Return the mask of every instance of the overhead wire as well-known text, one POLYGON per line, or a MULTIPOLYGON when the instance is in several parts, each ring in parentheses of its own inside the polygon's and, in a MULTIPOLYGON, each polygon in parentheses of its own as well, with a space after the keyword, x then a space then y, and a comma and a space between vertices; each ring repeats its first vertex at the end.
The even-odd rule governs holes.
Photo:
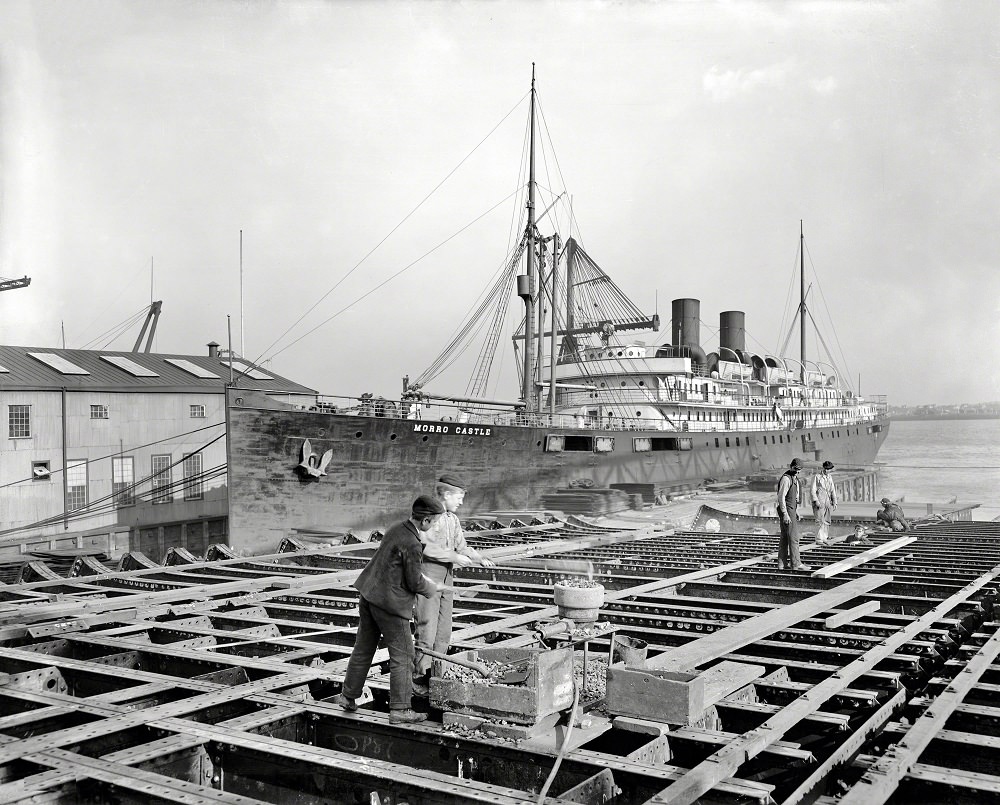
MULTIPOLYGON (((124 497, 123 492, 132 492, 158 474, 152 473, 132 482, 127 486, 95 500, 89 501, 86 506, 61 512, 31 523, 0 531, 0 537, 18 533, 69 520, 88 519, 118 507, 119 501, 124 497)), ((200 454, 210 446, 226 436, 224 431, 171 464, 172 468, 186 461, 190 456, 200 454)), ((119 457, 124 454, 120 451, 88 462, 88 473, 90 464, 119 457)), ((221 463, 210 471, 217 473, 211 477, 217 477, 219 467, 224 473, 226 465, 221 463)), ((208 470, 186 479, 190 484, 197 475, 204 475, 208 470)), ((150 494, 156 491, 151 489, 150 494)), ((134 451, 136 447, 129 450, 134 451)))
MULTIPOLYGON (((295 339, 280 349, 270 354, 267 359, 272 359, 321 328, 382 288, 409 270, 462 233, 508 200, 510 195, 498 202, 490 208, 469 222, 459 230, 369 290, 341 309, 295 339)), ((259 357, 253 363, 260 363, 259 357)))
MULTIPOLYGON (((226 425, 224 421, 211 424, 142 444, 128 447, 128 452, 134 452, 166 442, 178 439, 217 427, 222 427, 226 425)), ((28 476, 0 485, 0 490, 24 483, 33 481, 35 476, 28 476)), ((123 448, 112 453, 88 460, 88 462, 96 462, 123 455, 123 448)), ((50 471, 50 475, 57 475, 65 470, 65 468, 58 468, 50 471)))
MULTIPOLYGON (((271 353, 270 350, 298 325, 363 264, 433 196, 478 150, 521 104, 527 95, 523 95, 483 138, 447 173, 443 179, 349 270, 323 294, 301 315, 259 354, 254 363, 258 365, 265 354, 272 358, 335 318, 342 310, 322 322, 278 351, 271 353)), ((400 275, 404 271, 400 271, 378 286, 374 290, 382 287, 388 282, 400 275)), ((355 302, 360 301, 371 294, 365 294, 355 302)), ((440 246, 452 239, 448 238, 440 246)))

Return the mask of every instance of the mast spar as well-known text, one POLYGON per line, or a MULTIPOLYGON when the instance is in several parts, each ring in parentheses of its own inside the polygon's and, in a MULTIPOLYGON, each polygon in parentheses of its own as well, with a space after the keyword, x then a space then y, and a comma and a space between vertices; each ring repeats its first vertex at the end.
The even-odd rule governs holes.
POLYGON ((535 200, 535 64, 532 62, 532 76, 530 98, 529 178, 528 183, 527 217, 526 234, 527 241, 526 258, 526 274, 518 277, 518 294, 525 302, 525 335, 522 397, 527 411, 536 411, 534 385, 534 353, 533 336, 534 314, 534 292, 536 284, 535 253, 535 220, 534 216, 535 200))
POLYGON ((806 312, 805 289, 804 254, 804 233, 802 220, 800 218, 800 302, 799 306, 800 328, 800 358, 801 362, 800 371, 800 381, 804 386, 806 383, 806 312))

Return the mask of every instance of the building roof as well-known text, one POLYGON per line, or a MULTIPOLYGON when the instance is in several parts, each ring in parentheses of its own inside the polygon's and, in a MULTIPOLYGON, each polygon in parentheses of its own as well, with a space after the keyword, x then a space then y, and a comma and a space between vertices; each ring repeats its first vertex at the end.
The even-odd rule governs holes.
MULTIPOLYGON (((62 349, 0 345, 0 390, 78 390, 124 392, 129 391, 222 393, 230 380, 229 356, 136 353, 101 350, 62 349)), ((315 395, 316 391, 280 376, 268 368, 234 356, 233 361, 233 376, 238 387, 273 393, 315 395)))

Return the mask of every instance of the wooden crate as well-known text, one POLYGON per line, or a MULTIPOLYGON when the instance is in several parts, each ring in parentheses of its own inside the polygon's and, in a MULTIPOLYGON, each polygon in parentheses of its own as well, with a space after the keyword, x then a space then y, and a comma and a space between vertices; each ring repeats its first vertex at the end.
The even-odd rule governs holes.
POLYGON ((606 707, 610 715, 631 717, 679 725, 690 725, 699 719, 707 708, 725 696, 761 677, 766 669, 762 666, 725 661, 704 672, 690 672, 645 668, 630 668, 620 663, 608 667, 606 707))
POLYGON ((573 707, 573 653, 570 647, 548 650, 521 648, 487 648, 459 653, 458 657, 474 660, 487 660, 506 663, 526 659, 529 675, 525 682, 517 685, 487 684, 444 678, 442 674, 446 663, 436 658, 432 664, 430 684, 430 701, 433 706, 444 711, 477 716, 519 724, 532 725, 549 715, 573 707))

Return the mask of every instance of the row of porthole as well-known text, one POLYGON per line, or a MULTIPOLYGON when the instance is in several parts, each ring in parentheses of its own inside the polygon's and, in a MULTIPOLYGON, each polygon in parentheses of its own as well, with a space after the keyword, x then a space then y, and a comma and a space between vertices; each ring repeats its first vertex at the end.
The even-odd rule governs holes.
MULTIPOLYGON (((612 350, 609 350, 606 354, 599 352, 589 354, 589 359, 593 360, 605 357, 609 358, 620 357, 625 357, 626 353, 620 350, 616 353, 612 350)), ((627 357, 643 357, 640 353, 629 351, 627 357)))
MULTIPOLYGON (((645 386, 645 382, 643 380, 639 380, 637 383, 638 386, 645 386)), ((621 381, 620 383, 621 387, 626 387, 628 381, 621 381)), ((600 382, 600 388, 607 388, 607 384, 604 382, 600 382)), ((596 396, 596 394, 592 392, 590 395, 592 397, 596 396)))

